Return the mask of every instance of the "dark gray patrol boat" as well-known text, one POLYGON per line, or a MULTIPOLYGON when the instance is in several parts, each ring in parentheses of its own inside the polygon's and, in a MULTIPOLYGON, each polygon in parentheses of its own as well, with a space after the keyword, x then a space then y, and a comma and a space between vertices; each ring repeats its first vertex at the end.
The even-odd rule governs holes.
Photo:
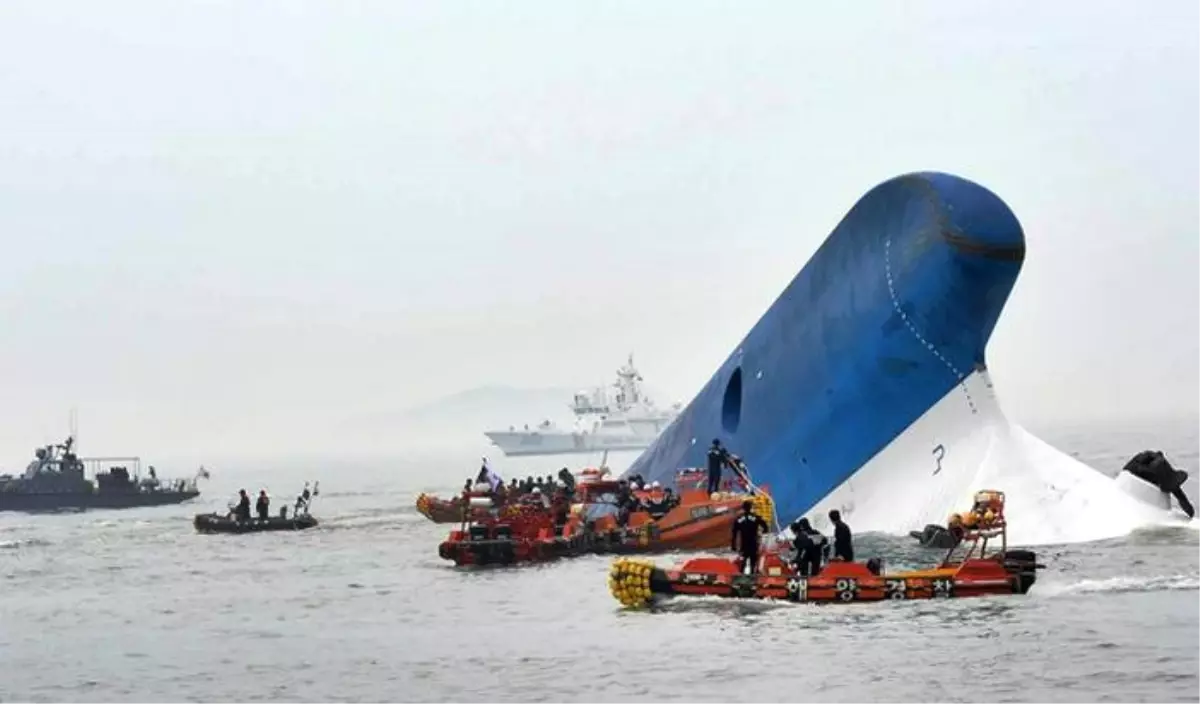
POLYGON ((64 443, 48 445, 35 451, 35 458, 20 477, 0 473, 0 511, 46 512, 96 509, 114 509, 177 504, 199 497, 198 480, 208 478, 210 474, 202 467, 192 479, 161 480, 152 465, 146 478, 140 478, 140 458, 80 458, 73 450, 75 439, 71 435, 64 443), (89 467, 94 469, 94 480, 87 477, 89 467), (132 476, 128 470, 131 464, 135 468, 132 476))

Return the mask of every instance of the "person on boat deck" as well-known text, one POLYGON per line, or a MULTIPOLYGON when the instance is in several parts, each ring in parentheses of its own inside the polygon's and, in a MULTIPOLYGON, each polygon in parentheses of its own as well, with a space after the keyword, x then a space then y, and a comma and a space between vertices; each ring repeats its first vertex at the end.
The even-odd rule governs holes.
POLYGON ((239 489, 239 502, 234 512, 237 520, 242 521, 249 521, 251 518, 251 511, 250 500, 245 489, 239 489))
POLYGON ((473 489, 474 482, 471 478, 467 478, 465 482, 463 490, 465 494, 470 494, 473 489))
POLYGON ((670 510, 670 497, 669 490, 665 491, 662 490, 660 485, 657 481, 651 484, 652 493, 647 497, 646 508, 652 519, 657 520, 665 516, 670 510))
POLYGON ((260 493, 257 499, 256 505, 256 509, 259 519, 264 521, 269 519, 269 499, 265 491, 260 489, 260 493))
POLYGON ((557 493, 550 504, 554 515, 555 533, 556 538, 562 536, 563 530, 569 519, 569 515, 570 505, 569 500, 563 493, 557 493))
POLYGON ((624 527, 627 525, 631 513, 636 507, 636 502, 634 499, 631 488, 627 480, 619 479, 615 498, 617 510, 617 522, 619 526, 624 527))
POLYGON ((848 562, 853 562, 852 532, 848 525, 842 521, 840 511, 836 509, 832 509, 828 515, 834 527, 833 559, 839 559, 848 562))
POLYGON ((819 574, 823 558, 827 556, 829 551, 829 544, 827 538, 812 527, 807 518, 802 517, 790 525, 793 535, 793 545, 796 551, 795 563, 798 571, 802 576, 811 577, 819 574))
POLYGON ((729 462, 729 454, 727 450, 721 446, 719 439, 714 438, 707 454, 708 484, 708 493, 711 495, 719 490, 723 467, 729 462))
POLYGON ((311 492, 306 482, 302 493, 297 498, 294 510, 294 515, 299 515, 301 509, 307 509, 308 503, 311 496, 311 492))
POLYGON ((947 525, 947 530, 953 537, 956 543, 961 542, 965 535, 965 528, 961 514, 955 513, 950 516, 947 525))
POLYGON ((747 571, 752 575, 757 573, 760 533, 765 534, 770 530, 766 522, 759 516, 752 513, 753 503, 748 500, 743 502, 743 512, 734 522, 732 526, 732 542, 731 549, 739 553, 741 564, 740 568, 743 573, 747 571))
POLYGON ((562 481, 565 491, 568 496, 573 496, 575 489, 575 481, 573 476, 567 467, 563 467, 558 474, 558 478, 562 481))

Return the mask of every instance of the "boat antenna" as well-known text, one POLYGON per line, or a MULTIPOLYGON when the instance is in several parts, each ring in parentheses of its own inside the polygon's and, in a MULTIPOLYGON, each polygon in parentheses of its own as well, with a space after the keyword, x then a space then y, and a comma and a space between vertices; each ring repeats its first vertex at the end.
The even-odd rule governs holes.
POLYGON ((69 434, 74 440, 74 444, 78 447, 78 425, 77 408, 73 406, 70 410, 68 422, 69 426, 69 434))

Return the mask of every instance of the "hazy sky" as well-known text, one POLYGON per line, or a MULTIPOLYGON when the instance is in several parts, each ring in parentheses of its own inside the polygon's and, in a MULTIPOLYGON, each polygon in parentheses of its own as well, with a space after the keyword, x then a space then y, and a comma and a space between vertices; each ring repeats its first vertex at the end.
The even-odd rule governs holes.
POLYGON ((359 441, 326 429, 350 416, 399 409, 477 385, 574 386, 606 381, 630 349, 664 400, 689 400, 860 195, 884 179, 918 169, 946 170, 979 181, 1010 203, 1028 234, 1028 259, 988 352, 1003 404, 1017 420, 1197 413, 1200 69, 1197 2, 775 3, 58 2, 4 0, 0 16, 0 468, 23 464, 32 447, 64 433, 69 407, 78 407, 87 451, 195 456, 244 451, 263 443, 316 452, 359 441))

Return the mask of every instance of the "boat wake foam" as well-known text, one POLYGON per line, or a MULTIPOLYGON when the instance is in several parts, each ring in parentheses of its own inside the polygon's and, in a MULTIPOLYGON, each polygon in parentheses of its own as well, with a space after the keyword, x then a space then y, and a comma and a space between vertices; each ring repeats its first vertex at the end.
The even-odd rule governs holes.
POLYGON ((1046 584, 1040 591, 1041 596, 1057 596, 1069 594, 1118 593, 1135 593, 1165 591, 1177 591, 1200 590, 1200 576, 1194 574, 1148 577, 1115 577, 1104 579, 1087 579, 1068 584, 1046 584))

